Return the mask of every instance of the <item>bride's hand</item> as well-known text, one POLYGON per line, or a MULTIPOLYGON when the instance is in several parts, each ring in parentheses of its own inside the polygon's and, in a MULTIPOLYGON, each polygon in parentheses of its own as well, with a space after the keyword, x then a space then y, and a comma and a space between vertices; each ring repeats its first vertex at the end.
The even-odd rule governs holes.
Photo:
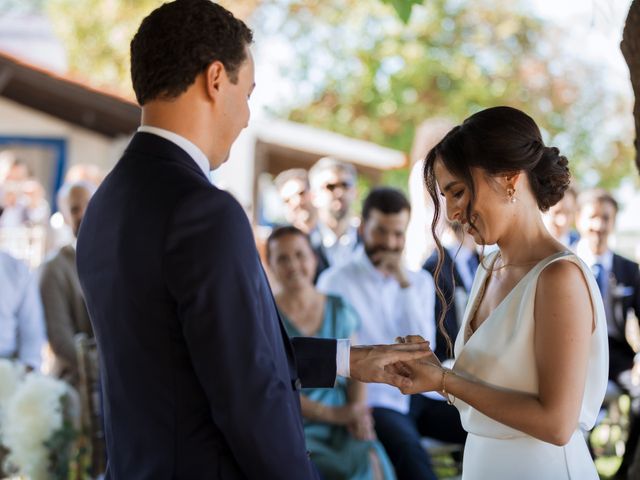
POLYGON ((434 354, 428 358, 436 361, 424 361, 424 360, 405 363, 398 367, 402 369, 404 375, 411 379, 412 383, 410 387, 401 388, 402 394, 412 394, 430 391, 440 391, 442 388, 442 379, 444 370, 440 365, 434 354))
MULTIPOLYGON (((442 368, 440 362, 433 352, 426 357, 408 362, 398 362, 386 366, 385 369, 391 372, 411 379, 413 385, 400 389, 405 394, 410 394, 423 392, 441 390, 442 368)), ((396 343, 421 343, 426 342, 424 338, 418 335, 408 335, 408 336, 396 338, 396 343)))

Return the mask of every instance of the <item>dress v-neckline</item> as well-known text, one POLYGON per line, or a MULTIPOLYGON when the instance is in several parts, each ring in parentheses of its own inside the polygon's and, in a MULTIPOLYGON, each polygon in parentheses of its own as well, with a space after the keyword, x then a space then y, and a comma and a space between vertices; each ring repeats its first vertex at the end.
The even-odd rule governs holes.
MULTIPOLYGON (((487 316, 481 324, 473 331, 471 324, 484 297, 487 284, 490 278, 489 270, 485 270, 485 278, 482 279, 479 292, 475 297, 464 326, 463 339, 463 347, 466 346, 471 339, 494 315, 505 303, 513 293, 534 270, 540 265, 553 257, 571 253, 565 250, 550 255, 541 260, 537 263, 524 275, 516 283, 498 304, 487 316)), ((494 257, 491 263, 490 267, 491 271, 499 256, 499 251, 494 257)))

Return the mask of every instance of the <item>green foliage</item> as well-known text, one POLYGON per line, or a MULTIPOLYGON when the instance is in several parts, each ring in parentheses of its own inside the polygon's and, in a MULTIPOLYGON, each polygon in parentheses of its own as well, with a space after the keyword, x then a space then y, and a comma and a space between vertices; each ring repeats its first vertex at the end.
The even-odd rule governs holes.
MULTIPOLYGON (((274 112, 291 119, 405 151, 410 151, 417 127, 427 119, 446 118, 457 123, 478 110, 495 105, 506 104, 525 110, 537 120, 547 143, 558 146, 567 157, 579 182, 615 186, 633 170, 630 143, 633 133, 623 121, 604 135, 602 121, 628 108, 616 94, 605 90, 605 73, 563 49, 561 32, 526 11, 523 2, 502 0, 428 0, 422 5, 412 0, 385 1, 326 0, 322 2, 297 2, 282 0, 273 2, 280 8, 289 8, 281 22, 269 28, 259 9, 254 19, 264 35, 285 35, 296 60, 283 66, 283 75, 293 80, 292 103, 284 103, 274 112), (407 12, 411 12, 410 20, 404 25, 407 12)), ((393 174, 387 177, 398 181, 400 176, 393 174)))
POLYGON ((384 3, 391 5, 395 9, 398 16, 404 23, 408 23, 410 18, 413 6, 419 4, 424 3, 420 0, 380 0, 384 3))
POLYGON ((50 453, 49 459, 51 467, 50 475, 52 479, 61 480, 67 480, 69 477, 72 452, 72 446, 77 436, 77 432, 73 427, 70 421, 65 420, 61 429, 57 430, 45 444, 50 453))
MULTIPOLYGON (((257 35, 257 50, 263 41, 277 36, 291 49, 292 57, 282 68, 282 73, 292 86, 286 101, 270 107, 276 115, 409 152, 418 126, 427 119, 446 118, 456 123, 474 112, 492 105, 507 104, 524 109, 538 121, 549 144, 556 144, 569 159, 574 173, 581 183, 616 187, 623 177, 633 175, 633 124, 625 123, 631 107, 604 87, 606 72, 579 59, 579 54, 563 50, 563 33, 526 12, 524 0, 227 0, 220 2, 243 17, 253 13, 249 20, 257 35)), ((66 47, 72 72, 90 79, 93 84, 132 95, 129 76, 129 42, 143 17, 164 0, 3 0, 15 8, 45 7, 66 47)), ((388 180, 399 183, 405 174, 386 174, 388 180)), ((264 51, 262 57, 273 55, 272 51, 264 51)))
POLYGON ((76 473, 79 453, 76 443, 79 433, 74 427, 71 421, 71 408, 70 399, 66 395, 61 398, 61 408, 64 413, 63 418, 63 422, 61 428, 55 431, 51 437, 44 443, 49 452, 49 466, 50 464, 49 477, 52 480, 69 480, 73 477, 72 472, 76 473))
POLYGON ((117 91, 132 96, 132 90, 129 74, 129 43, 141 21, 150 11, 162 4, 163 0, 84 0, 80 2, 73 0, 47 0, 46 11, 52 20, 56 33, 63 41, 68 55, 71 72, 80 76, 90 78, 93 84, 113 91, 117 91))
MULTIPOLYGON (((168 0, 0 0, 4 1, 19 2, 27 1, 41 6, 52 20, 57 35, 62 39, 67 52, 71 73, 91 80, 91 84, 134 98, 130 78, 130 61, 129 46, 132 38, 144 17, 168 0)), ((255 9, 260 0, 226 0, 217 2, 231 9, 236 15, 245 16, 255 9)))

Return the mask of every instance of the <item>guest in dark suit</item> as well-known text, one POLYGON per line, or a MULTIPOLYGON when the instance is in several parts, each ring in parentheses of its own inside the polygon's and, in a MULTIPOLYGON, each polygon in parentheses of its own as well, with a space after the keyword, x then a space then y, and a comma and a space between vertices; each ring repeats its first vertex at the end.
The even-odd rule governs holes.
MULTIPOLYGON (((423 268, 432 274, 446 300, 446 312, 444 318, 444 328, 449 339, 445 338, 440 328, 436 328, 436 348, 434 352, 441 362, 452 358, 452 346, 457 336, 468 297, 479 262, 479 257, 476 251, 476 245, 472 237, 465 234, 462 224, 447 221, 448 234, 443 239, 451 246, 445 247, 443 263, 438 277, 434 274, 438 263, 438 252, 434 251, 426 261, 423 268)), ((435 318, 436 322, 440 321, 442 314, 443 306, 440 298, 436 295, 435 318)))
MULTIPOLYGON (((94 337, 81 289, 76 266, 76 251, 74 242, 63 247, 43 265, 40 277, 40 290, 44 311, 48 337, 51 348, 55 354, 54 373, 76 387, 78 382, 78 364, 74 336, 79 333, 85 333, 90 338, 94 337)), ((75 238, 78 233, 85 211, 95 187, 87 182, 77 182, 63 185, 58 195, 58 204, 66 223, 71 229, 75 238)))
MULTIPOLYGON (((625 391, 629 391, 631 384, 630 372, 634 365, 635 352, 625 337, 626 323, 634 312, 636 319, 640 319, 640 272, 638 264, 615 253, 608 246, 609 237, 614 231, 618 205, 614 197, 604 190, 596 189, 583 192, 578 198, 578 206, 577 225, 581 238, 576 247, 576 252, 592 268, 604 301, 607 319, 609 346, 609 378, 625 391)), ((616 478, 626 478, 626 472, 631 464, 640 435, 640 415, 632 415, 631 426, 623 460, 616 478)))
MULTIPOLYGON (((604 301, 607 317, 609 339, 610 371, 609 375, 611 380, 620 383, 620 375, 633 367, 635 352, 625 338, 626 323, 631 312, 640 318, 640 273, 638 264, 615 253, 609 247, 609 237, 614 231, 618 205, 612 195, 600 188, 583 192, 578 199, 579 210, 577 217, 577 225, 581 238, 576 247, 577 254, 592 268, 604 301)), ((624 381, 620 384, 624 389, 624 381)))
POLYGON ((131 44, 132 79, 135 93, 142 108, 142 124, 120 160, 96 192, 86 212, 78 239, 77 258, 80 279, 97 340, 103 385, 106 437, 108 456, 107 479, 312 479, 317 475, 306 453, 300 413, 299 388, 333 386, 337 373, 363 381, 386 381, 400 385, 411 382, 384 369, 391 362, 427 355, 425 344, 413 351, 384 347, 349 347, 348 340, 302 338, 288 341, 257 253, 249 222, 240 204, 229 194, 211 185, 207 174, 228 159, 230 147, 249 119, 248 100, 254 86, 254 65, 249 49, 253 33, 230 13, 210 0, 180 0, 162 5, 144 19, 131 44))

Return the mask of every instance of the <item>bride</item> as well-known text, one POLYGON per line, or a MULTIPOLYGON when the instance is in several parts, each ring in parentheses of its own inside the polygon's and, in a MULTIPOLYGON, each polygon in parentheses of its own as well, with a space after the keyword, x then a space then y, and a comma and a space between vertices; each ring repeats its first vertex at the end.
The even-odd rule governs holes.
MULTIPOLYGON (((592 429, 606 390, 608 363, 606 321, 602 301, 595 281, 588 267, 546 231, 540 215, 561 199, 570 179, 566 158, 555 148, 544 146, 537 124, 523 112, 509 107, 494 107, 475 114, 447 134, 426 156, 424 174, 427 187, 436 207, 432 228, 442 258, 442 251, 435 230, 440 212, 439 196, 444 197, 448 219, 460 222, 479 245, 497 244, 499 249, 485 258, 477 272, 455 348, 455 364, 448 370, 434 360, 404 366, 413 378, 413 387, 403 392, 438 391, 459 409, 464 428, 469 432, 464 453, 463 480, 508 479, 598 479, 581 429, 592 429)), ((415 336, 400 341, 416 341, 415 336)))

